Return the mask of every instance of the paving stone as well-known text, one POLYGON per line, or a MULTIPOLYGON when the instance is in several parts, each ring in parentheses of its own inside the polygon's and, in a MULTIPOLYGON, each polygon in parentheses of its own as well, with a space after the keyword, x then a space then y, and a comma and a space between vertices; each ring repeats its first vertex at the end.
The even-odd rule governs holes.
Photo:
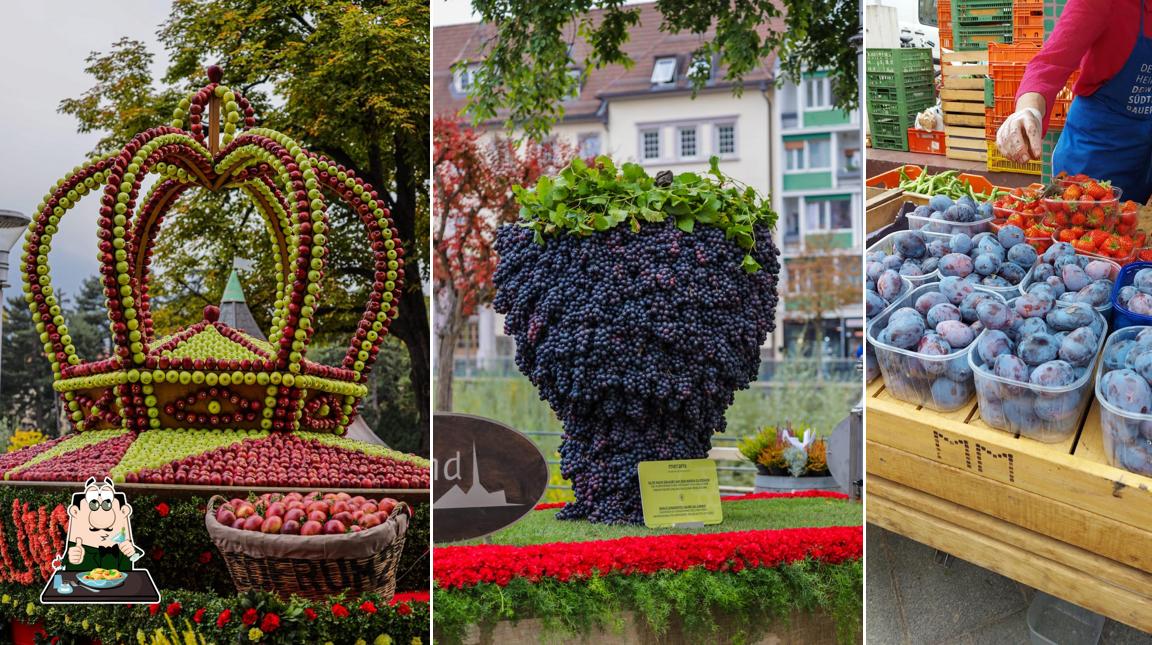
POLYGON ((870 644, 889 645, 898 645, 909 642, 901 616, 900 601, 893 583, 892 572, 892 563, 888 558, 885 545, 892 534, 878 527, 868 525, 866 529, 866 598, 867 630, 865 642, 870 644))
MULTIPOLYGON (((886 551, 899 604, 910 643, 961 643, 965 634, 1001 622, 1027 608, 1024 595, 1014 581, 953 557, 948 566, 938 563, 934 549, 894 534, 888 533, 880 546, 886 551)), ((874 598, 869 589, 869 637, 872 633, 872 609, 881 604, 882 598, 874 598)))

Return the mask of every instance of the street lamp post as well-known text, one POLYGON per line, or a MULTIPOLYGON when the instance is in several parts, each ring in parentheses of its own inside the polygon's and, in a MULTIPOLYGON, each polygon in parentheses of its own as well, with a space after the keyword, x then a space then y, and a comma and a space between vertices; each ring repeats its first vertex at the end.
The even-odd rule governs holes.
MULTIPOLYGON (((30 221, 30 217, 20 212, 12 210, 0 209, 0 348, 2 348, 3 328, 3 317, 4 289, 10 286, 8 281, 9 261, 9 253, 25 231, 30 221)), ((0 376, 2 376, 2 361, 0 361, 0 376)))

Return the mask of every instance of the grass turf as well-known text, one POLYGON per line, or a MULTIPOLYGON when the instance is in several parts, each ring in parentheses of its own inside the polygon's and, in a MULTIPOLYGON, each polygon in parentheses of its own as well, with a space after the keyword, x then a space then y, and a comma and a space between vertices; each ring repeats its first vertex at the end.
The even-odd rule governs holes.
MULTIPOLYGON (((718 525, 693 528, 668 528, 652 529, 642 526, 621 526, 594 524, 584 521, 559 521, 554 518, 559 509, 532 511, 521 521, 488 537, 487 541, 493 544, 520 545, 601 540, 625 537, 668 534, 709 533, 790 528, 861 525, 863 521, 863 508, 861 504, 848 501, 824 498, 797 498, 722 502, 724 521, 718 525)), ((478 544, 486 542, 482 539, 454 544, 478 544)))

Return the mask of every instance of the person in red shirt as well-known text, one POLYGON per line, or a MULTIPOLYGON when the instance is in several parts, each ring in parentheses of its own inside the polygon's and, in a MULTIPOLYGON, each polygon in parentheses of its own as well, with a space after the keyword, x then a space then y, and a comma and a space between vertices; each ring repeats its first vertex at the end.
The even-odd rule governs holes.
POLYGON ((1145 203, 1152 192, 1152 40, 1150 27, 1152 3, 1147 0, 1068 0, 1057 24, 1037 55, 1029 62, 1016 97, 1016 110, 997 132, 997 149, 1007 158, 1021 163, 1041 157, 1042 140, 1051 117, 1049 109, 1075 69, 1081 73, 1073 88, 1074 97, 1065 126, 1053 154, 1053 172, 1083 173, 1099 179, 1109 180, 1124 190, 1124 197, 1145 203))

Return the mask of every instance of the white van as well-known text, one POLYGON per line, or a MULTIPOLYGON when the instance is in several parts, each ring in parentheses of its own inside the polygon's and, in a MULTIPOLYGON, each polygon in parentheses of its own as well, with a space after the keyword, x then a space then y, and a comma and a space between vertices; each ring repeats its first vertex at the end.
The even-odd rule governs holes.
MULTIPOLYGON (((873 39, 877 37, 884 40, 898 39, 900 43, 885 43, 881 46, 894 46, 928 48, 934 49, 934 57, 939 59, 939 35, 936 0, 869 0, 868 5, 879 5, 895 9, 898 33, 898 37, 886 36, 884 27, 879 25, 874 29, 872 24, 868 25, 870 47, 875 47, 873 39)), ((881 12, 872 11, 867 13, 869 19, 879 16, 881 12)))

